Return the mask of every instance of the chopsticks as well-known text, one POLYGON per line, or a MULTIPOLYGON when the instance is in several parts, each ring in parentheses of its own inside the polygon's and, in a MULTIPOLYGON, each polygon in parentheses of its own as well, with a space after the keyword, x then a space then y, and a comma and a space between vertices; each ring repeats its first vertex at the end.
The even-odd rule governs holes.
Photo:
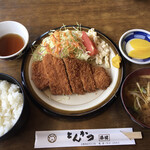
POLYGON ((131 140, 132 139, 142 139, 142 133, 140 132, 121 132, 131 140))

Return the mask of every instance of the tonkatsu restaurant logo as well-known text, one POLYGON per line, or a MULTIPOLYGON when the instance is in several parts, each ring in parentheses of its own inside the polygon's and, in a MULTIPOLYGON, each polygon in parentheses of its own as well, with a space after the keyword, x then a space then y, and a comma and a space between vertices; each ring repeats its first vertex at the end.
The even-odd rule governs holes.
POLYGON ((57 139, 57 138, 56 134, 52 133, 53 134, 49 134, 47 138, 50 143, 54 143, 57 139))

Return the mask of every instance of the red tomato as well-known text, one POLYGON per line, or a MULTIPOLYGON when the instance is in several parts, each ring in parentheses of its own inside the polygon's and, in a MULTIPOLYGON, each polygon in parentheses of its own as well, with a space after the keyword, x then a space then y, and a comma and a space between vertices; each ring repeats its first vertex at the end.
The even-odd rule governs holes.
POLYGON ((98 51, 95 45, 88 36, 85 31, 82 31, 82 37, 83 43, 86 48, 86 50, 90 52, 89 55, 92 56, 96 55, 98 52, 98 51))

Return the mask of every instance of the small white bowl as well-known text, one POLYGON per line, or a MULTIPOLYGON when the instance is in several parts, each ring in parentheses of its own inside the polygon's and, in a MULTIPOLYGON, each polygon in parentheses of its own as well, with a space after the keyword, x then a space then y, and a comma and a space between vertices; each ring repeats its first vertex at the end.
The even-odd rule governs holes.
POLYGON ((136 59, 129 57, 126 51, 126 45, 129 40, 137 38, 139 39, 143 39, 149 41, 150 43, 150 32, 142 29, 131 29, 133 30, 129 30, 123 34, 120 38, 119 43, 119 49, 122 55, 129 61, 136 64, 141 64, 141 65, 145 64, 149 64, 150 62, 150 58, 144 59, 136 59))
POLYGON ((0 56, 0 59, 9 60, 15 59, 21 57, 24 52, 25 49, 29 41, 29 35, 28 31, 25 26, 18 22, 14 21, 2 21, 4 22, 0 22, 0 37, 1 37, 7 34, 16 34, 22 37, 24 41, 24 46, 17 52, 11 55, 5 56, 0 56))

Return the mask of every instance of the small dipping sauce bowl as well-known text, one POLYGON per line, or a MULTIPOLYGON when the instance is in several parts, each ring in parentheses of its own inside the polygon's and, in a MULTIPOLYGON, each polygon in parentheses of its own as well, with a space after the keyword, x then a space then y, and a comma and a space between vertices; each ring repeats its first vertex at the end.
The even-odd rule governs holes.
POLYGON ((26 48, 29 41, 29 35, 28 31, 25 26, 18 22, 14 21, 2 21, 4 22, 0 22, 0 59, 7 60, 11 60, 16 59, 20 57, 24 54, 26 48))
POLYGON ((129 61, 136 64, 141 64, 141 65, 145 64, 149 64, 150 62, 150 58, 142 59, 136 59, 128 56, 126 46, 129 41, 133 39, 142 39, 147 41, 150 42, 150 32, 142 29, 133 29, 129 30, 123 34, 120 38, 119 43, 119 49, 122 55, 129 61))

